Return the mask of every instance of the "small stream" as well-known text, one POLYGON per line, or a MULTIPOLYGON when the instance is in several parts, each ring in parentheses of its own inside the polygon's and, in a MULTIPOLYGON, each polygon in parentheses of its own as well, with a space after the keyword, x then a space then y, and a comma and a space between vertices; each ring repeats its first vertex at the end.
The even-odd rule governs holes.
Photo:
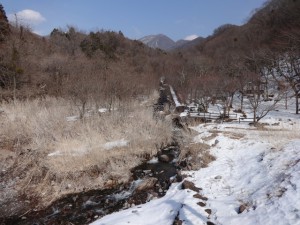
POLYGON ((176 159, 179 153, 179 147, 176 145, 169 145, 161 150, 154 158, 136 167, 131 170, 132 176, 132 182, 112 189, 96 190, 75 194, 70 194, 56 201, 47 208, 43 210, 29 213, 25 215, 7 218, 2 221, 0 219, 0 224, 42 225, 47 224, 88 224, 108 214, 137 205, 145 203, 156 197, 160 197, 164 196, 172 182, 176 182, 181 181, 181 177, 177 174, 180 168, 177 165, 176 159), (137 190, 141 183, 147 179, 154 181, 150 186, 138 191, 137 190))

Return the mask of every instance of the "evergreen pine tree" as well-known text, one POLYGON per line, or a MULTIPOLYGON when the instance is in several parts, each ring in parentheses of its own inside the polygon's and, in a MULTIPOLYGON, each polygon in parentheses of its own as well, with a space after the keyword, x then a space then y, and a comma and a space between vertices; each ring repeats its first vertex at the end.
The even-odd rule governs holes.
POLYGON ((0 6, 0 42, 4 41, 6 35, 8 35, 9 31, 9 25, 7 17, 4 9, 1 3, 0 6))

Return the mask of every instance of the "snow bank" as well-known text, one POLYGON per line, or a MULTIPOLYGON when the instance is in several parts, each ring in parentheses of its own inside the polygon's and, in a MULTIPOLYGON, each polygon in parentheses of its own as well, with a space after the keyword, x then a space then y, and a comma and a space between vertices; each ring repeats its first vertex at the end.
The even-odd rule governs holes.
POLYGON ((300 217, 300 140, 292 140, 281 149, 276 149, 262 137, 254 135, 255 131, 246 125, 231 124, 230 127, 226 124, 213 125, 201 125, 195 128, 199 133, 193 141, 206 143, 203 138, 210 136, 208 130, 214 129, 221 131, 215 138, 208 140, 206 144, 217 143, 212 149, 212 153, 216 156, 217 160, 213 162, 206 168, 191 172, 184 172, 190 177, 186 178, 194 183, 198 187, 204 188, 200 193, 208 199, 202 208, 197 204, 203 200, 193 197, 195 192, 181 189, 179 184, 173 184, 165 196, 161 198, 142 205, 109 215, 93 223, 93 225, 126 224, 138 225, 143 224, 172 224, 177 214, 185 225, 198 224, 205 224, 209 221, 221 225, 234 225, 238 224, 249 225, 257 224, 268 225, 300 225, 300 217), (237 139, 224 135, 237 130, 238 127, 243 129, 246 134, 252 134, 237 139), (239 214, 240 205, 245 205, 245 210, 239 214), (212 210, 211 216, 204 210, 212 210))
POLYGON ((157 224, 166 225, 171 225, 178 213, 182 206, 182 202, 188 193, 187 190, 180 190, 181 184, 173 184, 167 193, 163 198, 154 200, 143 205, 138 206, 124 210, 120 212, 105 216, 99 220, 95 221, 92 225, 122 225, 126 224, 145 225, 153 225, 157 224))
MULTIPOLYGON (((208 167, 195 172, 186 172, 192 177, 191 179, 196 185, 203 187, 203 194, 208 198, 207 205, 213 212, 213 219, 216 224, 221 224, 232 225, 239 224, 248 225, 259 224, 296 225, 300 224, 300 154, 300 140, 293 140, 282 149, 274 149, 271 144, 259 139, 256 140, 244 138, 238 141, 221 135, 215 138, 218 142, 217 146, 213 149, 213 154, 218 158, 208 167), (247 210, 239 214, 239 208, 242 204, 246 205, 247 210)), ((187 204, 193 204, 193 200, 187 204)))
POLYGON ((165 196, 142 205, 109 215, 93 223, 93 225, 128 224, 135 225, 152 225, 160 224, 165 225, 172 224, 177 214, 183 225, 207 224, 208 220, 217 225, 235 225, 239 224, 248 225, 300 225, 300 139, 294 139, 298 135, 293 135, 293 137, 281 135, 283 131, 290 131, 299 132, 299 116, 291 114, 288 110, 272 111, 262 121, 270 124, 281 123, 277 126, 269 126, 269 130, 261 130, 244 123, 239 124, 236 122, 220 124, 203 124, 193 128, 198 134, 192 141, 211 145, 210 153, 217 158, 209 166, 198 171, 186 171, 181 173, 189 175, 186 179, 192 182, 198 187, 204 189, 199 193, 208 199, 206 200, 193 197, 196 192, 181 189, 181 184, 173 184, 165 196), (270 132, 276 132, 274 138, 270 132), (240 206, 244 206, 243 211, 240 206))

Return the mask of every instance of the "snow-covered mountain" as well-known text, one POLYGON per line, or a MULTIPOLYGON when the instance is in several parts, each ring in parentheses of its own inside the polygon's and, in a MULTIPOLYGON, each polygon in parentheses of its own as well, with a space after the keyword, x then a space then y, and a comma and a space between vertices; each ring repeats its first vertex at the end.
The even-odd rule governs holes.
POLYGON ((170 38, 165 35, 161 34, 157 34, 159 35, 152 35, 146 36, 138 40, 151 47, 154 48, 159 48, 163 50, 168 50, 172 49, 172 48, 175 44, 175 42, 170 38))
POLYGON ((200 37, 196 38, 197 39, 187 40, 181 39, 176 42, 167 36, 162 34, 157 34, 159 35, 149 35, 144 37, 138 40, 152 48, 158 48, 163 50, 168 51, 176 49, 181 49, 186 47, 184 46, 193 46, 199 43, 199 41, 201 41, 205 38, 200 37))

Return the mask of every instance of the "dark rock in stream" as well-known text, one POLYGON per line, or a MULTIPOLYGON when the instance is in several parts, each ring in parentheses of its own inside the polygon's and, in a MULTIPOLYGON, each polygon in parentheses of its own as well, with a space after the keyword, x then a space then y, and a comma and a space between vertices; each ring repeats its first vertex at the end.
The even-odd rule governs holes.
POLYGON ((136 191, 140 191, 138 192, 144 191, 149 189, 153 189, 154 188, 156 183, 157 183, 158 179, 153 177, 152 177, 145 179, 139 184, 138 185, 136 188, 136 191))
POLYGON ((159 161, 168 163, 172 161, 173 160, 172 157, 169 156, 165 154, 160 155, 158 157, 159 161))

